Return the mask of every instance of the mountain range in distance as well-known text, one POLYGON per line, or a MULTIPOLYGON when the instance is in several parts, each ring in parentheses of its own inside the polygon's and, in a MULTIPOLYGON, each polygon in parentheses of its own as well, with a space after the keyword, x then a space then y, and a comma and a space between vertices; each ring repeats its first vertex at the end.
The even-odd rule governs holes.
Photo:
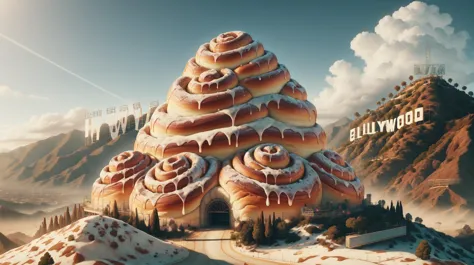
POLYGON ((13 186, 24 185, 35 185, 47 188, 89 188, 97 177, 102 169, 109 161, 114 156, 123 151, 133 149, 133 144, 137 134, 137 131, 130 131, 117 137, 113 141, 110 136, 101 132, 100 140, 86 147, 85 142, 84 131, 75 130, 68 133, 61 134, 27 145, 6 153, 0 154, 0 182, 8 184, 1 187, 7 189, 9 185, 13 186))

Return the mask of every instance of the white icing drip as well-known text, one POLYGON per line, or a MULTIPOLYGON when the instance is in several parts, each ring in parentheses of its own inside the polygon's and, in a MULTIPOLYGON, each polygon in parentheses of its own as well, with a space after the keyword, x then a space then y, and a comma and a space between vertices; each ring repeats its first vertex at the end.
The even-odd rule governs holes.
POLYGON ((228 90, 228 92, 232 97, 233 102, 232 106, 236 105, 235 104, 235 97, 236 91, 232 89, 230 90, 228 90))
POLYGON ((205 87, 209 88, 214 84, 216 84, 218 90, 219 86, 219 83, 223 81, 231 76, 235 76, 235 74, 232 70, 228 69, 225 69, 221 71, 224 74, 220 77, 207 82, 201 82, 200 83, 199 78, 204 78, 206 74, 214 74, 214 75, 218 73, 215 69, 213 69, 202 73, 199 77, 195 77, 189 82, 188 86, 197 85, 201 86, 201 91, 202 93, 205 87))
POLYGON ((247 151, 244 155, 244 161, 246 161, 251 160, 262 168, 262 169, 258 171, 262 172, 265 175, 266 179, 266 183, 268 183, 268 175, 272 175, 274 178, 274 183, 278 182, 277 181, 278 176, 284 175, 285 174, 292 175, 298 171, 302 166, 303 168, 303 164, 301 160, 298 156, 294 154, 290 154, 290 157, 293 162, 293 164, 289 167, 284 168, 280 169, 274 169, 266 166, 260 163, 254 159, 250 154, 254 153, 258 146, 247 151))
MULTIPOLYGON (((260 63, 264 61, 266 61, 267 65, 267 69, 270 67, 269 63, 270 65, 271 60, 274 55, 272 52, 266 51, 265 52, 262 56, 261 56, 249 62, 249 64, 256 64, 260 67, 261 67, 260 63)), ((257 56, 258 52, 258 46, 256 46, 256 50, 255 51, 257 56)))
MULTIPOLYGON (((175 82, 174 87, 172 91, 172 95, 180 102, 185 102, 189 104, 196 102, 198 105, 198 110, 202 109, 201 108, 201 103, 206 99, 210 97, 225 97, 225 95, 230 95, 233 100, 233 104, 235 104, 235 97, 237 93, 245 93, 246 90, 247 89, 241 86, 237 86, 231 89, 224 91, 217 92, 210 94, 191 94, 186 91, 183 87, 179 86, 179 84, 175 82)), ((195 116, 196 114, 195 112, 187 110, 178 106, 174 106, 177 104, 169 104, 168 107, 168 113, 173 114, 185 116, 189 116, 190 115, 195 116)))
MULTIPOLYGON (((264 117, 264 118, 242 125, 216 129, 185 136, 178 135, 170 136, 158 132, 153 135, 156 139, 155 142, 159 142, 163 149, 162 156, 167 145, 171 144, 175 144, 179 146, 192 141, 196 141, 200 147, 204 141, 212 142, 212 140, 216 134, 221 133, 225 134, 229 139, 233 133, 236 135, 236 147, 238 147, 238 132, 247 128, 251 128, 258 133, 261 140, 265 130, 271 127, 273 127, 282 132, 286 130, 290 130, 300 134, 303 140, 306 133, 313 134, 317 136, 324 131, 317 123, 312 127, 302 127, 290 126, 282 122, 276 120, 270 117, 264 117)), ((148 142, 147 137, 152 137, 147 135, 142 141, 148 142)))
POLYGON ((289 206, 292 206, 295 196, 298 191, 306 192, 309 196, 316 182, 320 184, 321 182, 319 176, 315 170, 311 168, 311 167, 307 161, 297 156, 298 160, 302 161, 304 165, 305 169, 305 174, 302 179, 297 182, 289 184, 283 185, 274 185, 260 182, 247 177, 234 170, 229 164, 222 168, 222 174, 228 174, 228 181, 231 181, 235 183, 243 183, 252 185, 256 185, 263 189, 266 195, 266 205, 269 206, 270 202, 269 198, 271 193, 274 192, 278 195, 278 205, 280 202, 280 196, 283 192, 288 198, 288 202, 289 206))
POLYGON ((295 90, 298 90, 300 93, 305 94, 306 94, 306 90, 296 81, 291 79, 287 84, 288 85, 292 88, 292 93, 295 93, 295 90))

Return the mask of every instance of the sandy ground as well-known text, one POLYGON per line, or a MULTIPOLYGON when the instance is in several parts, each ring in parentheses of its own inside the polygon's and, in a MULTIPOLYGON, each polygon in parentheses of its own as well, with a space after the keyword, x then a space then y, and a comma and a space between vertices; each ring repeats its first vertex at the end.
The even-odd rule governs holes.
POLYGON ((235 251, 231 244, 235 244, 235 241, 229 240, 231 231, 229 230, 205 230, 193 233, 192 237, 185 241, 177 241, 173 242, 188 248, 189 252, 190 252, 188 258, 178 264, 183 265, 187 265, 191 264, 196 265, 223 265, 227 264, 244 265, 244 264, 251 265, 282 265, 287 263, 281 263, 250 257, 235 251))

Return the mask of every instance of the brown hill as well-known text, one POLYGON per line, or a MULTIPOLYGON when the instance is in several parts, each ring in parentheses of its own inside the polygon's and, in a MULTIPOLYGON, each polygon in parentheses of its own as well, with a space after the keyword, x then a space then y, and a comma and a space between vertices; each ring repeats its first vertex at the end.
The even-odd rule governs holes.
POLYGON ((4 235, 1 232, 0 235, 0 254, 1 254, 5 252, 14 248, 18 247, 18 245, 17 244, 13 242, 4 235))
POLYGON ((351 129, 368 122, 391 119, 419 107, 423 107, 425 120, 416 124, 407 125, 391 133, 385 132, 363 137, 352 142, 348 142, 338 149, 352 164, 367 186, 385 189, 391 195, 396 195, 411 199, 416 203, 429 207, 439 206, 445 208, 467 208, 474 209, 474 194, 470 190, 474 182, 474 130, 474 99, 464 92, 457 89, 441 78, 437 77, 425 77, 410 84, 395 97, 371 112, 357 119, 351 125, 351 129))
POLYGON ((33 238, 21 232, 15 232, 17 233, 12 233, 7 235, 8 239, 10 240, 16 244, 20 246, 21 245, 23 245, 29 243, 33 238))
POLYGON ((101 127, 100 140, 88 146, 85 145, 84 132, 75 130, 69 133, 57 135, 17 149, 4 154, 0 154, 0 181, 2 184, 9 183, 14 186, 25 185, 40 185, 44 187, 72 186, 75 187, 90 187, 102 168, 114 155, 124 150, 133 149, 133 144, 136 137, 136 131, 132 130, 111 141, 110 133, 108 131, 107 125, 101 127))

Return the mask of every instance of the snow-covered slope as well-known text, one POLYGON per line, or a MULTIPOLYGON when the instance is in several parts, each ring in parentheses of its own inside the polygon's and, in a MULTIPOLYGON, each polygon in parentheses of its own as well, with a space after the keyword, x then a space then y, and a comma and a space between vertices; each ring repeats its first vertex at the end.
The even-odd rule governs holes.
POLYGON ((415 230, 409 236, 376 244, 365 247, 362 249, 349 249, 328 240, 321 234, 310 234, 305 231, 303 227, 296 227, 291 230, 301 236, 301 240, 290 244, 286 244, 282 241, 278 241, 278 246, 266 247, 260 247, 256 249, 241 247, 236 247, 236 250, 244 254, 258 258, 302 264, 339 265, 371 265, 378 264, 391 265, 402 264, 413 265, 448 264, 453 265, 470 264, 474 264, 474 254, 464 249, 455 242, 453 238, 421 225, 415 224, 415 230), (419 243, 423 239, 428 240, 432 248, 431 253, 432 260, 422 260, 415 256, 415 251, 419 243))
POLYGON ((121 264, 140 265, 171 264, 182 260, 187 257, 189 253, 186 249, 158 239, 151 236, 121 221, 112 218, 100 216, 91 216, 82 219, 57 231, 49 233, 18 248, 9 251, 0 256, 0 265, 25 264, 37 264, 45 252, 49 252, 56 264, 66 265, 75 264, 85 265, 90 264, 117 265, 121 264))

